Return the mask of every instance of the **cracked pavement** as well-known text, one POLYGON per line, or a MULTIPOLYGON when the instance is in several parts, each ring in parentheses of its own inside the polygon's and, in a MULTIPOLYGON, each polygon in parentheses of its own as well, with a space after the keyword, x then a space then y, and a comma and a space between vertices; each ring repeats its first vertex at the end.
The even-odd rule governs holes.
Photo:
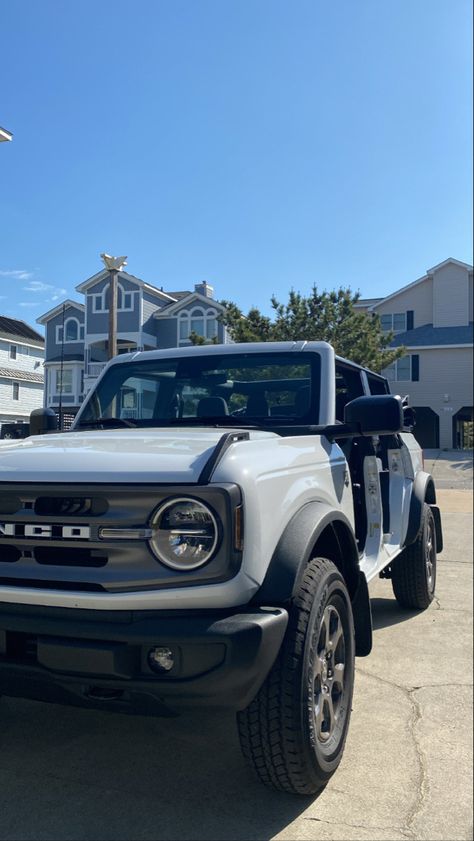
POLYGON ((4 698, 0 700, 0 839, 7 841, 71 839, 164 839, 168 841, 274 839, 280 841, 372 839, 378 841, 405 839, 442 839, 452 841, 472 839, 472 494, 464 485, 452 487, 451 473, 439 492, 446 548, 439 557, 436 600, 426 612, 401 611, 393 598, 390 581, 378 580, 371 585, 375 645, 370 657, 356 660, 356 680, 351 725, 342 764, 318 798, 301 798, 269 791, 255 780, 241 757, 232 715, 207 713, 172 719, 151 719, 88 711, 4 698))

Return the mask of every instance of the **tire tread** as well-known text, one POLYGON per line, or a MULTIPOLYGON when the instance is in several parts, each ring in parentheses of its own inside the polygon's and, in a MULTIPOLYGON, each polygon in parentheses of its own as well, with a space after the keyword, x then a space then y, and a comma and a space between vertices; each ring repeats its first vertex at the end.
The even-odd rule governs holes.
POLYGON ((310 771, 305 759, 302 746, 303 736, 299 715, 295 713, 295 681, 299 682, 307 629, 315 594, 322 579, 332 572, 339 573, 334 564, 325 558, 316 558, 309 562, 290 611, 289 622, 284 643, 274 666, 258 694, 248 707, 237 715, 240 744, 245 758, 263 783, 278 790, 303 795, 313 794, 325 785, 331 774, 322 774, 315 783, 314 770, 310 771))
MULTIPOLYGON (((423 553, 424 552, 423 539, 425 519, 429 517, 434 518, 428 505, 424 503, 421 532, 415 541, 407 547, 394 563, 392 569, 392 588, 397 601, 401 607, 409 609, 426 609, 433 600, 433 595, 429 592, 425 569, 423 553)), ((435 539, 435 533, 433 527, 433 539, 435 539)))

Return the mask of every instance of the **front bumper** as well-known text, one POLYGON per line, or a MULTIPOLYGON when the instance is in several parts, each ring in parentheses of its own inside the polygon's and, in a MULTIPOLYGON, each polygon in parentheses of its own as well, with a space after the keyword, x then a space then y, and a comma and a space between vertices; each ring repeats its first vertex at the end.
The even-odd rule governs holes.
POLYGON ((135 713, 171 715, 181 707, 201 705, 239 709, 245 708, 255 696, 277 657, 287 627, 288 613, 280 608, 257 608, 235 612, 145 611, 140 612, 79 610, 4 604, 0 605, 0 694, 79 706, 135 713), (148 651, 155 646, 170 648, 175 664, 169 673, 156 674, 148 663, 148 651))

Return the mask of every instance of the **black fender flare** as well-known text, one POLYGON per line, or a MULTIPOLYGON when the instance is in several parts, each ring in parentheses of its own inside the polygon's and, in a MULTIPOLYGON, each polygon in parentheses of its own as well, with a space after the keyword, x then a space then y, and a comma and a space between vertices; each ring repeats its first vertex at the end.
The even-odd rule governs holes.
POLYGON ((441 552, 443 548, 443 540, 441 522, 441 518, 439 508, 436 504, 436 493, 434 481, 431 475, 424 471, 419 471, 416 476, 413 485, 410 502, 409 516, 407 530, 404 542, 404 547, 412 544, 418 537, 422 527, 423 507, 424 503, 428 504, 432 511, 435 523, 436 541, 436 548, 437 552, 441 552))
POLYGON ((358 549, 352 525, 344 513, 336 510, 324 502, 312 501, 302 506, 293 516, 285 528, 272 557, 262 584, 252 600, 260 605, 283 605, 289 602, 297 590, 307 564, 314 555, 314 549, 320 537, 326 532, 334 546, 338 547, 338 556, 344 561, 338 565, 347 585, 352 604, 356 643, 356 656, 364 656, 370 652, 372 643, 372 621, 369 595, 365 575, 360 571, 358 549))

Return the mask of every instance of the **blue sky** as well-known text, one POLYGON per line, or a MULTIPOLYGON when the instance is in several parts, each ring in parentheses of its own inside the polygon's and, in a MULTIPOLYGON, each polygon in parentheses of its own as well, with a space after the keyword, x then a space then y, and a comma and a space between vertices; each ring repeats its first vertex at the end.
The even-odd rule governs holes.
POLYGON ((167 289, 190 289, 204 278, 215 287, 217 297, 235 300, 245 310, 254 304, 268 313, 271 294, 285 300, 290 287, 307 293, 315 282, 321 289, 348 285, 366 297, 388 294, 450 256, 472 263, 472 25, 470 0, 174 0, 80 0, 26 0, 9 3, 0 1, 0 124, 14 133, 14 142, 0 144, 0 312, 33 321, 65 296, 78 297, 73 288, 102 267, 98 253, 127 254, 129 272, 167 289))

